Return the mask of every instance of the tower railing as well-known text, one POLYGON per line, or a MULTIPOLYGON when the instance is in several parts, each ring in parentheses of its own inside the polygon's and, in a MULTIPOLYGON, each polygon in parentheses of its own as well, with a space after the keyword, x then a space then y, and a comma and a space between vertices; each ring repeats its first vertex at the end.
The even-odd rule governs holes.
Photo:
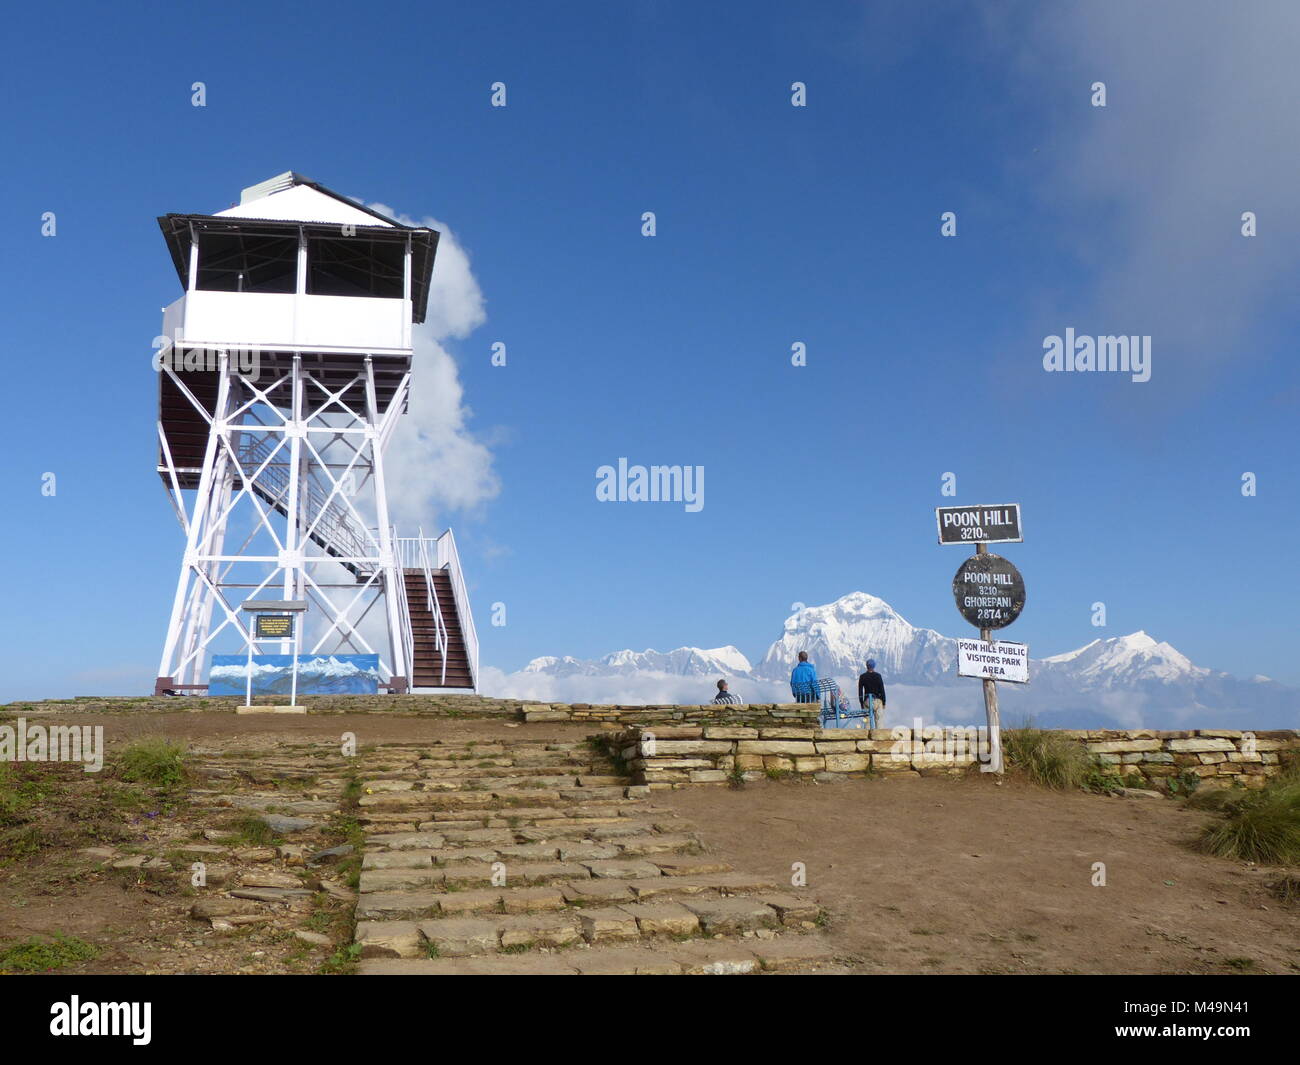
MULTIPOLYGON (((402 643, 403 657, 408 673, 407 691, 414 687, 414 635, 405 583, 404 574, 399 573, 394 592, 397 600, 398 614, 402 621, 399 637, 402 643)), ((390 538, 394 544, 398 542, 395 537, 395 530, 391 530, 390 538)))
POLYGON ((477 636, 467 590, 453 533, 449 527, 437 540, 437 564, 439 568, 447 568, 466 650, 473 688, 477 691, 479 671, 479 652, 477 636))
MULTIPOLYGON (((439 654, 441 665, 440 683, 445 685, 449 640, 448 631, 432 574, 435 567, 429 551, 430 540, 422 536, 422 528, 416 538, 394 538, 393 543, 402 571, 413 570, 423 575, 426 589, 427 604, 434 622, 435 648, 439 654)), ((405 625, 413 650, 414 642, 413 627, 409 610, 405 606, 405 583, 402 579, 405 625)), ((414 660, 412 656, 412 687, 414 687, 414 660)))

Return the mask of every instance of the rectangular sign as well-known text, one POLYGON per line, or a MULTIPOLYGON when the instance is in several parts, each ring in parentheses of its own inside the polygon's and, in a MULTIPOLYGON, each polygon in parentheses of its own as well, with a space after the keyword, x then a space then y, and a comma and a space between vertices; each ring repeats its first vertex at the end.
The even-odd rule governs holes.
POLYGON ((967 544, 978 543, 1023 542, 1019 504, 985 504, 983 505, 935 508, 940 544, 967 544))
POLYGON ((978 639, 958 639, 958 676, 1023 683, 1028 683, 1028 645, 999 641, 990 644, 978 639))
POLYGON ((255 639, 292 638, 294 633, 294 619, 292 615, 256 615, 255 620, 255 639))

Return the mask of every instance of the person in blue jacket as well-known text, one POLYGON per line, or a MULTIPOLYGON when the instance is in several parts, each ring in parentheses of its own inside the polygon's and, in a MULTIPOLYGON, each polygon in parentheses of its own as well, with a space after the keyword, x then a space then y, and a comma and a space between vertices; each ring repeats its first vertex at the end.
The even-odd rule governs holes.
POLYGON ((798 662, 792 671, 791 678, 791 690, 796 702, 817 702, 820 698, 817 674, 814 666, 808 659, 807 651, 799 651, 798 656, 798 662))

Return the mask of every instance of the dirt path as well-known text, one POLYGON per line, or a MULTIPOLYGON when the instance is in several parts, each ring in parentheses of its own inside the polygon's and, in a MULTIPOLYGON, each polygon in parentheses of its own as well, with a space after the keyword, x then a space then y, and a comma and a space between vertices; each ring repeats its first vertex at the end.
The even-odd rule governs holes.
POLYGON ((656 795, 661 804, 694 821, 714 854, 748 870, 789 879, 793 862, 806 863, 809 889, 831 914, 830 934, 840 948, 862 958, 862 971, 910 973, 1292 973, 1300 971, 1300 913, 1269 896, 1266 885, 1281 872, 1195 854, 1184 845, 1207 816, 1166 800, 1118 799, 1079 793, 1056 793, 1012 781, 996 788, 989 779, 868 780, 822 785, 764 782, 737 789, 689 789, 656 795), (1107 886, 1092 887, 1094 862, 1105 862, 1107 886))

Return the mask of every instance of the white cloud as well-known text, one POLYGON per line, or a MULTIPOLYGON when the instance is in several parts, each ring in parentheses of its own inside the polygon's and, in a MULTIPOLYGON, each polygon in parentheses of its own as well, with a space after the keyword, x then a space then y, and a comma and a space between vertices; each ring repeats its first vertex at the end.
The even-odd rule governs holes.
POLYGON ((473 413, 465 400, 457 363, 444 345, 445 340, 464 338, 486 321, 485 302, 466 251, 449 227, 428 215, 418 220, 377 202, 368 205, 405 224, 433 228, 441 233, 431 283, 426 322, 414 328, 412 385, 408 411, 401 419, 385 456, 391 518, 407 536, 413 534, 415 526, 423 526, 425 535, 436 535, 445 523, 440 515, 446 510, 471 511, 495 497, 501 490, 489 445, 469 428, 473 413))
MULTIPOLYGON (((651 671, 611 677, 574 675, 561 677, 531 672, 506 673, 497 668, 486 667, 482 670, 481 691, 488 696, 545 702, 641 705, 691 705, 711 702, 716 693, 716 677, 684 676, 651 671)), ((732 680, 730 690, 746 701, 758 703, 787 702, 790 698, 788 684, 773 682, 732 680)))

